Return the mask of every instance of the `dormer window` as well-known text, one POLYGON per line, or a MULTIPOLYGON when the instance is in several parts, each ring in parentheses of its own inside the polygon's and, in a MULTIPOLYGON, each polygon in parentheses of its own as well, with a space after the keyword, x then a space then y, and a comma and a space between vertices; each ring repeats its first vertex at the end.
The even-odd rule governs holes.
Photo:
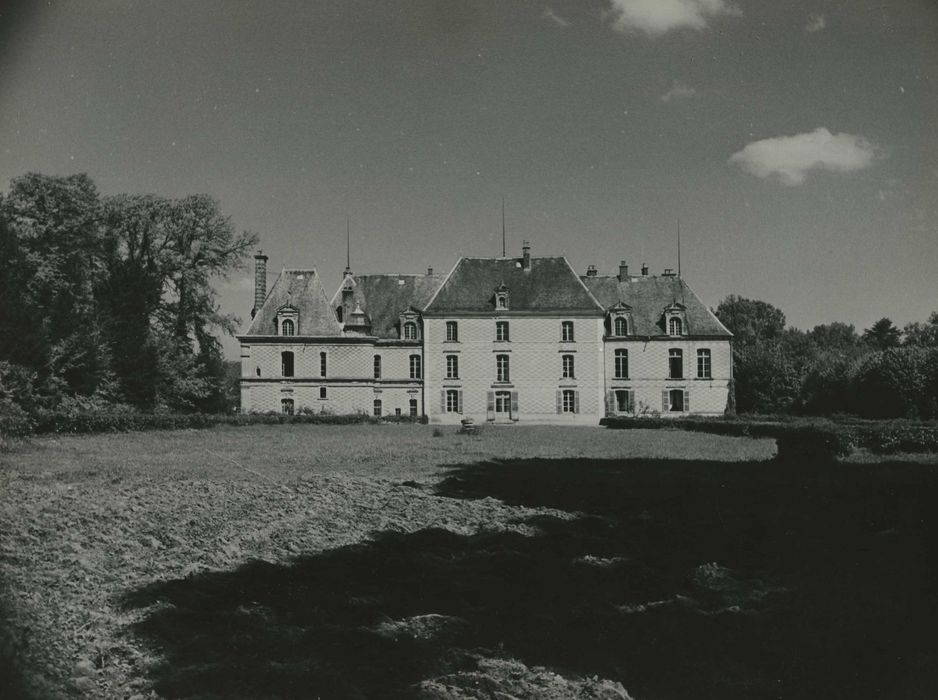
POLYGON ((668 336, 677 337, 687 335, 688 331, 685 311, 685 307, 679 303, 675 302, 666 308, 664 314, 664 329, 668 336))
POLYGON ((630 306, 620 301, 609 309, 605 327, 607 335, 615 337, 626 337, 634 330, 633 326, 630 306))
POLYGON ((507 286, 502 282, 495 290, 495 296, 494 298, 496 311, 507 311, 509 308, 509 294, 507 286))
POLYGON ((288 304, 280 308, 275 319, 275 333, 281 336, 292 336, 297 335, 298 329, 298 310, 294 307, 288 304))
POLYGON ((409 308, 401 314, 399 319, 400 327, 400 338, 407 341, 417 341, 421 340, 421 331, 419 314, 413 308, 409 308))

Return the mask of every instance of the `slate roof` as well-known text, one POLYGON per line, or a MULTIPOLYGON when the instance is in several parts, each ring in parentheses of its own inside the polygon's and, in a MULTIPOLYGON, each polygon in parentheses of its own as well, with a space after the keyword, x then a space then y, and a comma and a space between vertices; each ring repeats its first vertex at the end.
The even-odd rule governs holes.
POLYGON ((425 310, 428 315, 489 313, 494 312, 494 292, 502 283, 507 287, 509 296, 508 313, 561 313, 575 315, 601 315, 602 308, 563 257, 539 257, 530 259, 530 270, 523 270, 520 258, 475 258, 463 257, 458 262, 425 310))
POLYGON ((346 279, 332 298, 332 308, 342 304, 342 289, 350 284, 353 291, 349 308, 353 310, 356 304, 360 305, 371 325, 370 335, 383 339, 400 339, 399 321, 401 313, 411 307, 420 312, 442 283, 444 276, 439 274, 361 274, 346 279))
POLYGON ((674 304, 683 305, 687 326, 687 334, 730 338, 731 334, 701 301, 682 279, 675 276, 652 276, 630 277, 621 282, 617 276, 597 276, 580 277, 596 298, 606 310, 620 302, 631 306, 632 326, 630 334, 640 336, 666 336, 667 332, 662 320, 665 309, 674 304))
POLYGON ((341 328, 336 318, 335 313, 326 296, 320 278, 315 269, 299 270, 285 270, 281 272, 268 293, 263 304, 254 318, 245 335, 252 336, 271 336, 276 335, 275 319, 279 310, 287 305, 293 307, 298 315, 297 335, 306 336, 341 336, 341 328))

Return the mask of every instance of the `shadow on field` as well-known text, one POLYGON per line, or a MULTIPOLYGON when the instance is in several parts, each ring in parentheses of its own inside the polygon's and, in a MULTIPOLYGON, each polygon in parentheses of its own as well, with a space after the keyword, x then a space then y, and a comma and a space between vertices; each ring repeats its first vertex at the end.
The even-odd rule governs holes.
MULTIPOLYGON (((820 465, 810 470, 781 462, 731 463, 630 460, 524 460, 459 466, 436 488, 439 495, 457 498, 495 497, 510 503, 557 508, 575 514, 572 519, 536 518, 537 536, 502 533, 461 536, 437 529, 410 534, 378 533, 372 542, 298 559, 290 565, 253 564, 231 571, 153 585, 128 595, 129 606, 157 605, 136 629, 161 649, 166 663, 155 673, 156 689, 166 697, 408 698, 409 687, 423 679, 474 668, 473 653, 519 659, 530 666, 547 666, 567 676, 594 675, 620 681, 635 698, 938 698, 938 527, 938 471, 919 465, 820 465)), ((498 697, 489 687, 489 694, 447 697, 498 697)))

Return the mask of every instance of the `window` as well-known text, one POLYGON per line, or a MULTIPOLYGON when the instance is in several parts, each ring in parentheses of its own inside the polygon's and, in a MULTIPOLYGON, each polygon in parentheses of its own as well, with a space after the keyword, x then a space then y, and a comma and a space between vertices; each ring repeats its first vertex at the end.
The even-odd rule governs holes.
POLYGON ((628 378, 629 374, 628 353, 628 349, 615 349, 614 358, 614 378, 619 379, 623 379, 628 378))
POLYGON ((666 409, 671 412, 683 412, 687 410, 687 392, 682 389, 672 389, 666 393, 665 399, 666 409))
POLYGON ((495 339, 499 342, 509 342, 509 323, 506 321, 496 321, 496 335, 495 339))
POLYGON ((446 379, 457 379, 459 375, 458 364, 458 355, 446 355, 446 379))
POLYGON ((574 368, 574 355, 562 355, 562 377, 566 379, 571 379, 575 377, 574 368))
POLYGON ((446 341, 451 342, 458 342, 458 326, 456 321, 446 321, 446 341))
POLYGON ((574 342, 574 325, 572 321, 563 321, 561 325, 561 340, 564 342, 574 342))
POLYGON ((683 333, 683 328, 682 319, 675 317, 669 318, 668 327, 668 334, 671 336, 681 336, 683 333))
POLYGON ((416 323, 412 321, 408 321, 403 324, 403 338, 406 340, 417 340, 417 327, 416 323))
POLYGON ((633 393, 628 390, 615 390, 615 404, 617 413, 628 413, 634 411, 634 405, 632 401, 633 393))
POLYGON ((712 377, 711 370, 711 351, 708 349, 699 349, 697 352, 697 377, 703 379, 708 379, 712 377))
POLYGON ((461 391, 451 389, 444 392, 444 409, 446 413, 461 413, 462 406, 461 405, 461 391))
POLYGON ((382 414, 382 399, 374 399, 373 404, 373 415, 380 417, 382 414))
POLYGON ((410 355, 409 359, 410 379, 421 379, 421 359, 420 355, 410 355))
POLYGON ((327 377, 327 354, 324 352, 320 352, 320 377, 327 377))
POLYGON ((496 356, 496 382, 506 382, 510 381, 509 364, 509 356, 501 354, 496 356))
POLYGON ((295 335, 295 325, 293 320, 288 319, 284 319, 281 323, 281 331, 280 335, 287 336, 291 336, 295 335))
POLYGON ((373 371, 375 379, 380 379, 382 372, 382 359, 380 355, 374 355, 373 362, 373 371))
POLYGON ((559 392, 559 400, 558 413, 578 413, 578 393, 574 390, 565 389, 559 392))
POLYGON ((628 324, 626 318, 620 316, 615 318, 614 323, 614 336, 626 336, 628 333, 628 324))
POLYGON ((344 319, 344 309, 342 306, 338 306, 337 308, 336 306, 336 316, 339 323, 342 323, 344 319))
POLYGON ((290 351, 285 351, 281 353, 281 373, 283 377, 294 377, 294 353, 290 351))
POLYGON ((674 379, 678 379, 683 378, 683 353, 681 349, 669 349, 669 378, 674 379))
POLYGON ((507 295, 503 294, 499 294, 497 297, 497 307, 500 309, 507 309, 507 295))
POLYGON ((395 415, 396 417, 400 417, 402 414, 402 410, 400 407, 396 407, 395 410, 395 415))
POLYGON ((418 402, 416 398, 411 398, 409 401, 409 415, 412 417, 416 417, 418 414, 418 402))
POLYGON ((322 399, 327 399, 327 387, 320 387, 319 392, 319 398, 322 399))
POLYGON ((291 398, 285 398, 281 400, 281 412, 286 415, 294 415, 294 400, 291 398))

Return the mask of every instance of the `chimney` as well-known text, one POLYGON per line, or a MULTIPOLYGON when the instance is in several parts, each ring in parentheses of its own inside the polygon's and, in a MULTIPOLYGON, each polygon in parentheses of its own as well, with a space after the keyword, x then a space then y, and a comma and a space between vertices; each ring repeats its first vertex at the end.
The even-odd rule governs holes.
POLYGON ((252 319, 259 310, 263 304, 267 294, 267 283, 266 266, 268 257, 259 250, 255 257, 255 281, 254 304, 251 313, 252 319))
POLYGON ((648 276, 649 269, 647 263, 643 262, 642 266, 641 271, 642 276, 648 276))
POLYGON ((529 241, 525 240, 523 242, 522 251, 523 255, 522 264, 523 269, 529 270, 531 265, 530 246, 529 241))
POLYGON ((427 275, 433 275, 433 267, 428 267, 427 270, 427 275))
POLYGON ((590 263, 587 268, 586 277, 594 277, 598 274, 596 266, 590 263))
POLYGON ((619 264, 619 273, 618 277, 619 281, 624 281, 628 279, 628 265, 626 260, 621 260, 619 264))

